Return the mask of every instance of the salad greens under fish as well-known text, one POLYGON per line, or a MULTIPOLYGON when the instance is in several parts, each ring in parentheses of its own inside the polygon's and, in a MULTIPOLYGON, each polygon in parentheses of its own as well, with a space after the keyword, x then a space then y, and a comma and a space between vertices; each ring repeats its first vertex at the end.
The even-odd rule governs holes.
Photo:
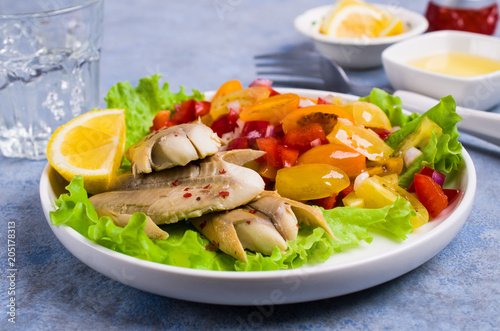
MULTIPOLYGON (((353 207, 340 207, 322 211, 325 219, 339 240, 335 241, 321 228, 312 228, 302 225, 296 240, 288 242, 288 249, 282 253, 277 247, 269 257, 259 253, 247 252, 247 264, 219 251, 187 222, 164 225, 170 236, 167 240, 149 239, 144 230, 146 216, 141 213, 135 214, 125 228, 117 227, 109 217, 99 218, 83 187, 83 179, 77 175, 67 187, 69 194, 62 194, 55 202, 58 209, 50 213, 52 225, 68 225, 91 241, 115 251, 145 260, 176 266, 207 270, 240 271, 260 271, 296 268, 303 265, 324 262, 334 254, 360 245, 361 240, 370 243, 373 239, 371 231, 375 230, 397 241, 405 240, 412 229, 410 218, 415 212, 408 201, 400 197, 391 205, 378 209, 365 209, 353 207)), ((440 103, 423 115, 406 115, 402 112, 400 99, 375 88, 371 94, 361 99, 377 105, 387 114, 393 126, 402 127, 385 141, 394 148, 417 127, 423 117, 427 116, 444 129, 438 139, 434 134, 416 162, 399 177, 400 185, 404 187, 410 184, 414 174, 425 165, 432 165, 437 170, 449 173, 460 169, 463 162, 456 123, 462 119, 455 113, 456 104, 451 96, 442 98, 440 103)), ((159 74, 141 79, 137 87, 133 87, 127 82, 117 84, 110 89, 106 98, 108 108, 126 108, 126 148, 148 133, 152 120, 158 110, 168 109, 188 99, 203 100, 203 94, 195 90, 189 95, 182 86, 178 93, 171 92, 167 83, 159 88, 159 74)), ((122 168, 126 171, 130 166, 125 159, 122 168)))

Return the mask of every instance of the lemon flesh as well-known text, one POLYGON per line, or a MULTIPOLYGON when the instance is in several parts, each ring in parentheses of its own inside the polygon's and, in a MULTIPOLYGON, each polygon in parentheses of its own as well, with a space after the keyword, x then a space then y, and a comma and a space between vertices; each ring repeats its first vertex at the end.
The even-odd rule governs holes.
POLYGON ((332 10, 323 20, 320 29, 321 33, 333 36, 347 38, 373 38, 385 36, 395 35, 403 32, 403 25, 400 19, 394 17, 388 12, 381 10, 374 6, 368 4, 363 1, 355 0, 341 0, 334 6, 332 10))
POLYGON ((78 174, 84 178, 84 185, 87 192, 94 194, 106 191, 122 161, 125 139, 125 111, 121 109, 105 109, 88 112, 74 119, 56 130, 50 139, 47 149, 47 158, 52 167, 64 178, 69 181, 78 174))

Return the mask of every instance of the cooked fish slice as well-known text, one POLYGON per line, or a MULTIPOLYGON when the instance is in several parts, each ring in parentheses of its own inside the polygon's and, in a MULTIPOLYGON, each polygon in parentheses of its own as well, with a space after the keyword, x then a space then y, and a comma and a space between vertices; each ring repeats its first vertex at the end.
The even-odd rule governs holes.
MULTIPOLYGON (((299 224, 303 223, 311 227, 322 227, 331 237, 335 239, 335 237, 331 229, 324 218, 322 212, 317 208, 297 201, 282 197, 277 193, 273 191, 263 191, 255 200, 250 203, 250 206, 265 213, 271 213, 272 209, 268 206, 275 204, 280 205, 280 201, 287 205, 289 205, 299 224)), ((279 222, 283 228, 287 229, 287 225, 293 227, 293 223, 289 221, 285 222, 279 222)))
POLYGON ((132 174, 148 173, 178 166, 184 166, 190 162, 216 153, 220 147, 222 143, 221 139, 208 127, 201 123, 189 123, 174 126, 154 132, 145 137, 130 147, 126 152, 126 157, 132 162, 132 174))
MULTIPOLYGON (((127 173, 117 177, 111 185, 110 191, 149 188, 170 186, 175 182, 178 186, 186 180, 190 181, 194 178, 198 179, 199 183, 204 183, 208 184, 212 181, 210 176, 215 176, 224 171, 224 164, 230 163, 239 166, 243 165, 264 155, 266 152, 247 149, 231 150, 233 151, 218 152, 213 155, 199 161, 190 163, 185 166, 172 168, 147 174, 139 174, 134 176, 132 173, 127 173)), ((237 168, 231 168, 236 170, 237 168)))
MULTIPOLYGON (((155 224, 163 224, 174 223, 182 219, 197 217, 208 212, 233 209, 249 202, 264 190, 264 182, 258 173, 250 169, 221 160, 223 154, 213 156, 205 159, 196 164, 168 169, 146 175, 134 176, 130 174, 122 177, 113 186, 114 191, 98 194, 89 198, 96 210, 102 213, 131 214, 138 212, 143 212, 152 219, 155 224)), ((255 153, 250 150, 242 150, 238 153, 248 153, 254 157, 260 157, 263 153, 255 153)))
POLYGON ((269 217, 280 234, 286 241, 297 239, 298 229, 298 221, 289 203, 276 193, 266 191, 262 193, 254 200, 248 204, 249 207, 262 213, 269 217))
POLYGON ((313 227, 322 227, 331 237, 335 238, 331 229, 326 222, 320 210, 314 207, 282 197, 275 192, 263 191, 259 196, 246 205, 234 210, 222 213, 210 213, 198 218, 190 219, 191 223, 209 240, 222 251, 246 263, 246 256, 243 250, 248 249, 267 255, 272 253, 274 246, 278 246, 283 251, 287 248, 286 241, 297 239, 298 223, 303 223, 313 227))
POLYGON ((246 249, 268 255, 272 254, 273 249, 276 245, 282 251, 286 250, 287 246, 285 241, 278 232, 269 218, 265 215, 257 212, 252 214, 249 209, 239 208, 226 212, 222 212, 206 214, 201 217, 190 220, 193 225, 217 247, 222 251, 234 257, 239 260, 246 262, 246 255, 244 251, 246 249))

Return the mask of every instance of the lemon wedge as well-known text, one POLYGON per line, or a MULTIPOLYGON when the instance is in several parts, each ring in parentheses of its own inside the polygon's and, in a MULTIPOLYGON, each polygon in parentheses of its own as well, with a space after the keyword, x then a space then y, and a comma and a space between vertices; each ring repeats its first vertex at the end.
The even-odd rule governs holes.
POLYGON ((384 37, 398 35, 404 32, 403 21, 402 23, 401 19, 395 18, 393 17, 391 24, 384 30, 380 33, 379 37, 384 37))
POLYGON ((104 109, 102 110, 95 110, 84 114, 70 121, 56 130, 49 141, 47 149, 47 158, 52 167, 64 178, 69 181, 78 174, 84 178, 84 186, 88 193, 95 194, 107 190, 122 160, 125 144, 125 109, 104 109))
POLYGON ((360 0, 340 0, 323 20, 320 29, 321 33, 337 37, 356 38, 361 38, 365 37, 372 38, 384 36, 394 35, 402 32, 402 22, 398 19, 394 18, 387 12, 360 0))

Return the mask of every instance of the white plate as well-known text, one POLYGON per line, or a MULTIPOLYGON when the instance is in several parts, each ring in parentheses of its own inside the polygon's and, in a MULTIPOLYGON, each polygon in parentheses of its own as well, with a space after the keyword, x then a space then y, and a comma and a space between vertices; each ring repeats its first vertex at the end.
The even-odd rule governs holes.
MULTIPOLYGON (((55 210, 54 200, 62 191, 65 183, 48 164, 45 168, 40 179, 40 194, 43 210, 51 229, 63 245, 76 257, 93 269, 115 280, 138 289, 173 298, 206 303, 237 305, 263 305, 292 303, 316 300, 338 296, 368 288, 386 282, 412 270, 430 259, 445 247, 455 236, 466 220, 471 209, 476 188, 476 174, 470 155, 463 149, 463 155, 466 166, 462 173, 449 183, 449 187, 458 188, 463 192, 438 218, 419 228, 402 243, 392 241, 382 236, 375 235, 372 243, 333 256, 323 264, 288 270, 257 272, 233 272, 197 270, 171 266, 145 261, 112 251, 88 240, 71 228, 64 226, 54 226, 50 224, 49 211, 55 210)), ((326 96, 332 92, 315 91, 298 89, 277 89, 281 92, 292 92, 308 97, 326 96)), ((356 97, 338 94, 346 99, 354 100, 356 97)), ((206 93, 207 98, 214 94, 206 93)))

